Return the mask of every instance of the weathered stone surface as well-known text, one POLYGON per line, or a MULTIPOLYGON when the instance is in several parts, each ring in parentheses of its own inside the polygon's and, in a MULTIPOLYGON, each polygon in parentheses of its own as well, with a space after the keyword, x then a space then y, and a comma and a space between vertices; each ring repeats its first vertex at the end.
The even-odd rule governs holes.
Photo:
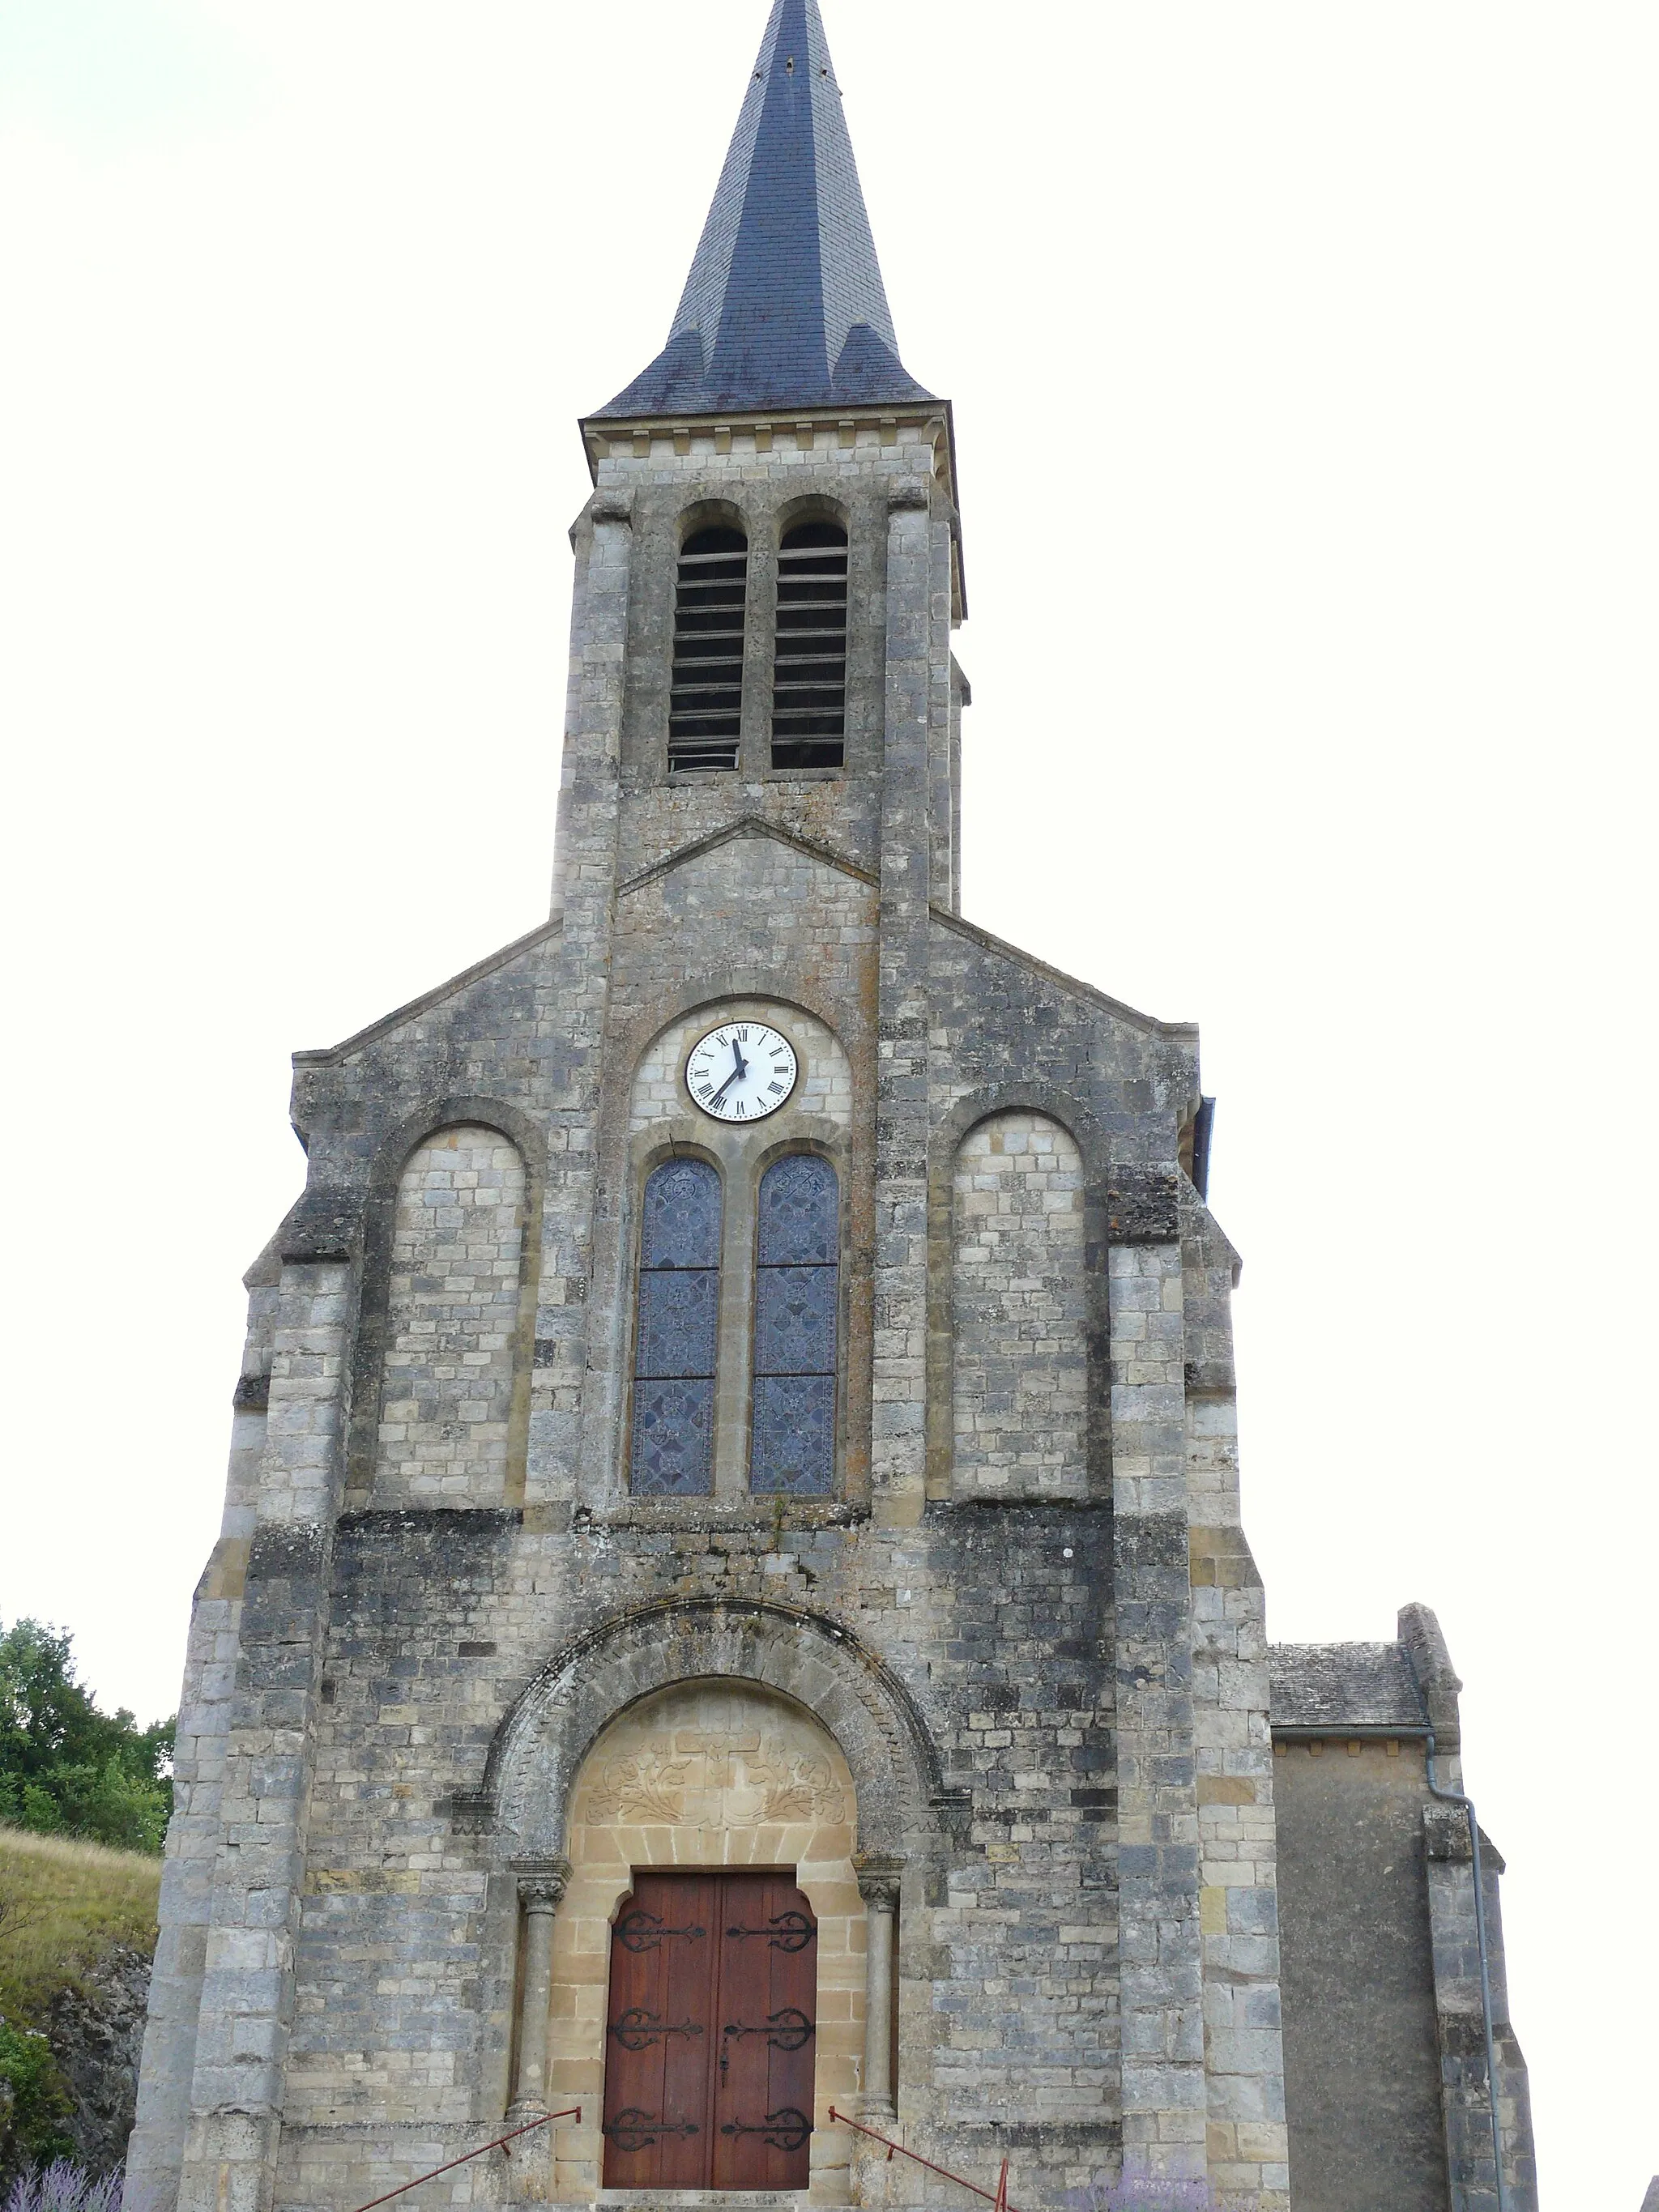
MULTIPOLYGON (((1284 2082, 1273 1699, 1307 1724, 1430 1713, 1455 1750, 1455 1678, 1425 1616, 1402 1621, 1401 1644, 1293 1655, 1271 1692, 1261 1584, 1242 1527, 1230 1309, 1238 1261, 1186 1173, 1200 1098, 1197 1039, 1003 943, 960 914, 961 534, 949 408, 921 401, 791 416, 588 422, 595 491, 576 523, 568 699, 550 920, 342 1045, 296 1056, 293 1115, 308 1145, 308 1190, 254 1270, 223 1533, 198 1596, 133 2173, 134 2212, 346 2212, 498 2132, 527 2049, 549 2098, 585 2101, 581 2131, 455 2171, 452 2202, 592 2201, 601 2162, 590 2108, 605 2066, 605 1902, 635 1864, 783 1863, 811 1870, 832 1954, 812 2172, 817 2202, 917 2203, 902 2169, 845 2149, 828 2116, 864 2061, 866 1917, 896 1883, 896 2118, 908 2144, 968 2172, 1010 2155, 1014 2201, 1038 2209, 1107 2179, 1208 2185, 1250 2212, 1285 2212, 1296 2154, 1284 2082), (835 1442, 829 1492, 773 1497, 750 1491, 760 1179, 789 1151, 830 1163, 841 1201, 831 1299, 838 1371, 808 1375, 835 1442), (631 1492, 641 1196, 654 1169, 689 1156, 720 1177, 715 1360, 652 1382, 696 1382, 709 1430, 706 1492, 631 1492), (775 769, 769 729, 783 535, 814 518, 848 532, 847 720, 841 769, 775 769), (737 769, 671 771, 666 746, 679 553, 689 532, 740 527, 749 575, 737 769), (792 1039, 800 1079, 765 1120, 714 1121, 686 1090, 685 1054, 708 1029, 750 1021, 792 1039), (811 1820, 761 1819, 762 1766, 809 1797, 811 1820)), ((1414 1875, 1358 1869, 1401 1934, 1399 2065, 1385 2092, 1403 2110, 1467 2014, 1466 1868, 1429 1859, 1416 1809, 1414 1875)), ((1344 2026, 1302 1927, 1303 2039, 1344 2026)), ((1440 2156, 1462 2212, 1468 2129, 1440 2156)), ((1451 2094, 1468 2121, 1474 2077, 1460 2043, 1451 2094)))

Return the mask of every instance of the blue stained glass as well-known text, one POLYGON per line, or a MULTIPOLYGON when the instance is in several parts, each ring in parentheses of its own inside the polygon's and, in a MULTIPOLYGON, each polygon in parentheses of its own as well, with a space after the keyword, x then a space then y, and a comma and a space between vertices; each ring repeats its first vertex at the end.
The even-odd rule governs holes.
POLYGON ((816 1155, 788 1155, 775 1163, 763 1177, 760 1189, 757 1259, 761 1266, 836 1263, 839 1256, 838 1179, 831 1164, 816 1155))
POLYGON ((757 1376, 755 1386, 750 1468, 750 1491, 769 1494, 823 1495, 832 1489, 835 1459, 836 1377, 832 1375, 757 1376))
POLYGON ((756 1370, 762 1375, 822 1374, 834 1372, 838 1273, 836 1267, 765 1267, 758 1272, 756 1305, 756 1370))
POLYGON ((839 1180, 829 1162, 812 1155, 789 1155, 774 1164, 761 1182, 755 1310, 754 1382, 750 1477, 753 1492, 821 1496, 832 1490, 835 1470, 839 1232, 839 1180))
POLYGON ((719 1298, 721 1194, 719 1175, 708 1163, 672 1159, 655 1170, 647 1182, 643 1200, 629 1486, 635 1494, 707 1495, 712 1491, 712 1435, 719 1298))
POLYGON ((635 1375, 642 1379, 711 1376, 714 1371, 719 1283, 718 1269, 648 1269, 641 1272, 635 1375))
POLYGON ((713 1380, 706 1379, 636 1382, 634 1390, 632 1462, 629 1489, 636 1495, 706 1495, 711 1492, 713 1380))
POLYGON ((721 1210, 720 1177, 714 1167, 704 1161, 676 1158, 659 1166, 647 1179, 644 1194, 641 1265, 646 1268, 718 1267, 719 1263, 721 1210))

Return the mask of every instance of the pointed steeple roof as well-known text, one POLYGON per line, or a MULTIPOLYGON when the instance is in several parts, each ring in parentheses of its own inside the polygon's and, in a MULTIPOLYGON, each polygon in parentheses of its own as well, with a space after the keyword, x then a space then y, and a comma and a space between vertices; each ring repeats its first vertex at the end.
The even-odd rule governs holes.
POLYGON ((817 0, 775 0, 716 191, 665 348, 599 415, 640 415, 904 402, 931 398, 902 365, 817 0))

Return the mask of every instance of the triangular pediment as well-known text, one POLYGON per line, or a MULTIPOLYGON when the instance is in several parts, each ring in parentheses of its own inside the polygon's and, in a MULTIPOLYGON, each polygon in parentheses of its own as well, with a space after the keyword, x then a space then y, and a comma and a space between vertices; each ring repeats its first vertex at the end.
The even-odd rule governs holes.
POLYGON ((872 872, 831 848, 801 836, 757 814, 744 814, 718 830, 690 842, 619 884, 617 896, 626 896, 732 842, 749 837, 767 838, 855 880, 873 886, 879 880, 872 872))

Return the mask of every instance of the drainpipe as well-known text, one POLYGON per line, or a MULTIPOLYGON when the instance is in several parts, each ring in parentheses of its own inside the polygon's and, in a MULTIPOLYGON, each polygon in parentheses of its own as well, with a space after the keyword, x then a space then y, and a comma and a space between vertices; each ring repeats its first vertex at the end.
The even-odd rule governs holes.
POLYGON ((1436 1739, 1431 1725, 1364 1724, 1337 1727, 1304 1724, 1273 1729, 1274 1741, 1414 1740, 1425 1741, 1425 1774, 1430 1792, 1436 1799, 1458 1806, 1467 1816, 1472 1849, 1477 1944, 1485 2047, 1488 2070, 1489 2107, 1495 2168, 1498 2212, 1510 2212, 1510 2203, 1504 2177, 1496 2053, 1479 1826, 1472 1798, 1441 1787, 1435 1778, 1436 1739))

